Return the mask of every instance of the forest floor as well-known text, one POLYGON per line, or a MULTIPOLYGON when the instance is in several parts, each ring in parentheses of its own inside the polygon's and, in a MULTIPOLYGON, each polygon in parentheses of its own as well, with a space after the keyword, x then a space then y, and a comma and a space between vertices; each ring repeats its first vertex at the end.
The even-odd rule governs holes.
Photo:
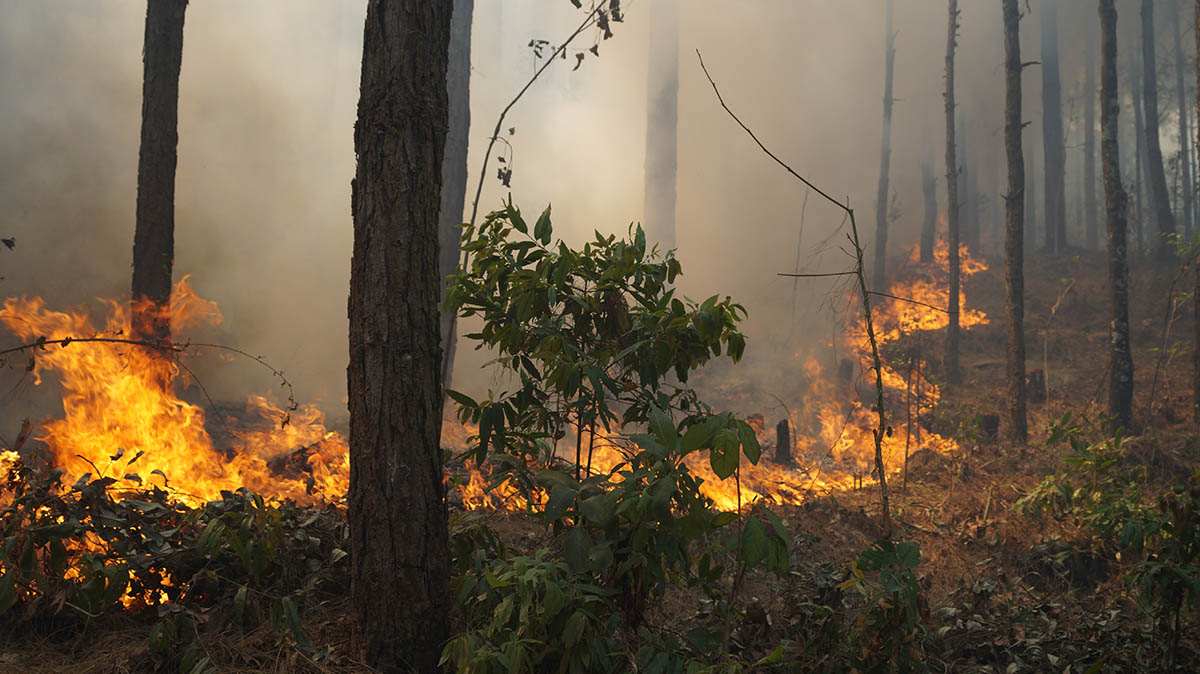
MULTIPOLYGON (((919 543, 922 559, 916 573, 924 593, 922 611, 930 636, 924 657, 938 671, 987 672, 1066 671, 1132 671, 1158 660, 1150 636, 1155 623, 1138 603, 1136 591, 1122 578, 1120 562, 1089 550, 1080 529, 1070 522, 1034 520, 1013 511, 1012 505, 1047 476, 1059 471, 1066 446, 1046 444, 1052 423, 1068 412, 1096 421, 1106 401, 1108 310, 1104 256, 1096 253, 1075 252, 1054 258, 1034 253, 1027 262, 1026 312, 1028 368, 1048 371, 1049 401, 1029 404, 1030 443, 1018 447, 1005 439, 1005 338, 1003 268, 999 263, 969 279, 965 292, 992 320, 963 334, 963 384, 944 393, 940 406, 947 416, 970 419, 986 413, 1001 413, 1001 439, 988 442, 969 432, 959 439, 960 449, 948 455, 922 451, 911 458, 906 485, 893 484, 891 507, 899 538, 919 543)), ((742 612, 730 644, 750 662, 785 643, 785 656, 802 671, 822 670, 831 664, 804 646, 831 619, 818 608, 837 603, 848 564, 881 535, 878 486, 869 478, 861 488, 816 495, 803 504, 770 506, 792 532, 792 572, 785 577, 750 573, 735 599, 742 612)), ((1152 262, 1136 262, 1130 307, 1135 369, 1135 413, 1139 424, 1127 446, 1126 464, 1145 468, 1149 485, 1164 489, 1188 477, 1200 463, 1200 434, 1191 419, 1190 296, 1177 307, 1170 336, 1164 341, 1164 315, 1170 313, 1169 289, 1176 270, 1163 268, 1151 279, 1152 262)), ((0 647, 0 672, 144 672, 147 664, 147 621, 130 617, 79 631, 69 628, 36 636, 14 630, 0 647)), ((303 618, 308 635, 332 656, 321 663, 279 642, 269 623, 251 632, 227 632, 206 640, 216 662, 244 664, 237 671, 366 672, 348 658, 350 631, 345 599, 331 601, 303 618)), ((700 591, 678 589, 653 604, 647 623, 685 631, 688 624, 704 620, 711 608, 700 591)), ((484 519, 513 550, 531 551, 551 543, 547 527, 519 513, 495 511, 484 519)), ((1181 643, 1181 672, 1200 667, 1200 630, 1190 629, 1181 643)), ((1188 287, 1174 288, 1175 297, 1185 297, 1188 287)), ((940 355, 941 343, 923 345, 940 355)))

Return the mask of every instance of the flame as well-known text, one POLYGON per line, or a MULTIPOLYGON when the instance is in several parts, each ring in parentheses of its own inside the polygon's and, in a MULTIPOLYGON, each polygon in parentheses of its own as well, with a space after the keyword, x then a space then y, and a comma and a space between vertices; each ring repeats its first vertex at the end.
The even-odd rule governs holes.
MULTIPOLYGON (((217 448, 205 428, 206 411, 176 395, 177 384, 186 383, 179 362, 154 349, 114 342, 93 342, 47 346, 34 352, 33 371, 35 385, 42 383, 45 373, 56 373, 62 392, 63 417, 45 422, 37 439, 46 444, 52 461, 72 482, 86 475, 112 477, 125 487, 155 484, 192 503, 219 497, 220 491, 245 486, 272 498, 290 498, 303 504, 341 499, 348 483, 348 452, 345 440, 325 428, 322 412, 309 404, 287 412, 258 395, 249 399, 247 412, 260 422, 251 428, 235 430, 232 447, 217 448)), ((104 300, 109 312, 102 329, 98 329, 87 311, 59 312, 48 309, 42 298, 6 299, 1 320, 18 337, 29 342, 88 338, 119 339, 129 334, 128 306, 113 300, 104 300)), ((175 288, 168 308, 173 334, 202 322, 217 323, 222 319, 216 304, 197 297, 185 277, 175 288)))

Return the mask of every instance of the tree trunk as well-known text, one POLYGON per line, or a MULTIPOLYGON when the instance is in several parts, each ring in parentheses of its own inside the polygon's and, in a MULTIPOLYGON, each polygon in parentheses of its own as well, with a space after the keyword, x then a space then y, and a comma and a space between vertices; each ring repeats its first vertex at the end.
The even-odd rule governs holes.
POLYGON ((923 181, 924 207, 924 218, 920 238, 920 260, 924 263, 929 263, 933 261, 933 252, 937 221, 938 210, 936 192, 936 181, 933 171, 933 167, 931 161, 921 161, 921 170, 923 181))
POLYGON ((1159 137, 1153 0, 1142 0, 1141 7, 1143 75, 1143 97, 1145 112, 1145 130, 1149 181, 1157 238, 1154 248, 1160 260, 1174 256, 1169 236, 1174 234, 1176 229, 1167 186, 1159 137))
POLYGON ((1180 147, 1179 145, 1179 160, 1181 180, 1181 206, 1180 210, 1184 240, 1190 240, 1192 232, 1193 179, 1191 174, 1189 116, 1184 72, 1187 66, 1184 55, 1180 24, 1183 19, 1182 0, 1177 0, 1173 5, 1174 14, 1172 22, 1176 65, 1175 69, 1178 105, 1180 147))
MULTIPOLYGON (((439 277, 444 295, 449 276, 457 270, 460 254, 460 239, 467 188, 470 111, 471 32, 473 20, 474 0, 453 0, 450 46, 448 54, 447 87, 449 106, 449 121, 442 170, 442 183, 439 212, 439 277)), ((442 366, 443 388, 450 388, 456 340, 456 323, 453 312, 442 312, 439 326, 443 351, 442 366)))
POLYGON ((133 259, 131 332, 134 339, 165 340, 170 338, 170 317, 168 312, 174 252, 174 202, 178 136, 178 103, 184 24, 187 0, 148 0, 143 51, 144 69, 142 120, 137 181, 137 200, 133 259))
POLYGON ((1008 170, 1008 193, 1006 198, 1005 271, 1007 333, 1007 368, 1010 432, 1014 441, 1019 444, 1027 442, 1028 434, 1026 408, 1025 369, 1023 257, 1024 253, 1025 171, 1022 143, 1022 68, 1019 31, 1020 11, 1017 0, 1004 0, 1002 9, 1004 26, 1006 95, 1005 100, 1005 141, 1008 170))
POLYGON ((1142 100, 1141 69, 1136 56, 1137 50, 1130 49, 1129 54, 1129 65, 1134 132, 1134 163, 1135 167, 1133 183, 1133 232, 1132 249, 1136 252, 1142 249, 1143 236, 1142 231, 1146 219, 1143 201, 1144 188, 1146 182, 1145 142, 1146 138, 1144 129, 1142 100))
POLYGON ((1108 264, 1111 307, 1112 311, 1111 334, 1111 359, 1108 412, 1111 417, 1114 431, 1118 428, 1129 429, 1132 418, 1133 369, 1129 338, 1128 297, 1128 274, 1126 228, 1127 197, 1121 181, 1118 135, 1119 101, 1117 87, 1117 15, 1113 0, 1100 0, 1099 7, 1101 27, 1101 119, 1102 131, 1101 148, 1106 200, 1106 213, 1108 237, 1108 264))
MULTIPOLYGON (((1193 374, 1193 389, 1194 421, 1200 424, 1200 262, 1195 263, 1193 293, 1194 313, 1193 374)), ((1196 0, 1195 8, 1196 50, 1197 77, 1196 96, 1197 122, 1197 134, 1196 151, 1200 154, 1200 0, 1196 0)), ((1200 157, 1197 157, 1197 168, 1200 169, 1200 157)))
POLYGON ((945 369, 950 383, 960 382, 959 351, 959 289, 960 283, 959 234, 959 214, 955 136, 954 56, 956 44, 959 12, 957 0, 948 0, 948 30, 945 75, 946 154, 949 278, 949 321, 946 345, 945 369))
POLYGON ((439 290, 438 223, 441 180, 448 122, 447 68, 453 0, 369 0, 365 25, 360 97, 355 135, 357 168, 352 190, 354 238, 349 305, 349 351, 348 384, 351 470, 348 498, 350 532, 351 596, 355 650, 368 665, 388 672, 435 672, 449 625, 447 586, 450 560, 439 436, 442 404, 438 294, 439 290))
POLYGON ((975 191, 974 176, 970 170, 971 158, 970 147, 967 141, 966 125, 962 115, 958 115, 956 137, 956 155, 959 162, 959 221, 960 239, 969 252, 978 252, 979 238, 977 196, 975 191))
POLYGON ((1041 46, 1042 56, 1042 89, 1044 206, 1045 236, 1047 252, 1054 253, 1062 252, 1066 246, 1065 177, 1065 144, 1063 127, 1057 29, 1057 9, 1054 0, 1047 0, 1042 3, 1043 17, 1041 46))
POLYGON ((659 246, 661 250, 674 249, 676 245, 676 201, 679 46, 679 0, 657 0, 648 7, 651 39, 648 73, 648 108, 645 167, 644 226, 648 241, 659 246))
POLYGON ((895 36, 893 30, 893 0, 886 0, 885 39, 885 78, 884 85, 880 167, 877 197, 875 257, 874 264, 874 285, 880 288, 886 287, 886 258, 888 234, 890 158, 891 150, 891 126, 893 102, 893 77, 895 54, 895 36))
POLYGON ((1085 50, 1084 127, 1084 198, 1087 246, 1090 251, 1099 249, 1098 230, 1098 219, 1096 195, 1095 103, 1093 93, 1096 89, 1094 61, 1095 47, 1095 30, 1089 27, 1085 29, 1085 50))

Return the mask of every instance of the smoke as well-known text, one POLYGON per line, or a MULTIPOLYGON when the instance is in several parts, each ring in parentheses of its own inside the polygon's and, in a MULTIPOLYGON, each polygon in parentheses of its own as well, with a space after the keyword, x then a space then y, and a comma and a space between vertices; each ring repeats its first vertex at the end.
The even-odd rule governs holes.
MULTIPOLYGON (((333 415, 345 414, 346 310, 351 242, 349 187, 354 170, 353 137, 365 2, 318 0, 207 0, 188 7, 181 79, 175 277, 190 273, 199 294, 220 304, 226 320, 195 338, 226 343, 265 357, 294 383, 298 400, 318 400, 333 415)), ((879 156, 884 43, 882 2, 878 0, 681 0, 677 241, 686 295, 729 294, 749 307, 749 356, 763 358, 829 339, 832 281, 801 280, 799 308, 792 309, 792 281, 774 274, 794 271, 803 187, 768 160, 721 110, 695 59, 699 48, 728 102, 772 149, 806 177, 856 208, 864 245, 870 251, 879 156)), ((144 1, 0 0, 0 235, 17 237, 16 251, 0 250, 0 295, 38 294, 60 308, 128 292, 140 119, 144 1)), ((520 102, 505 122, 513 199, 529 212, 553 202, 556 233, 578 243, 593 230, 622 233, 642 216, 650 0, 625 0, 625 21, 606 42, 589 33, 520 102), (597 46, 574 72, 575 53, 597 46)), ((923 216, 919 163, 932 158, 944 202, 942 87, 947 25, 946 4, 930 1, 896 3, 897 50, 891 183, 900 215, 889 238, 893 260, 916 242, 923 216)), ((533 38, 561 42, 584 16, 566 0, 477 0, 473 36, 469 200, 496 117, 540 63, 527 45, 533 38)), ((986 205, 979 209, 985 253, 995 253, 1004 187, 1002 115, 1003 70, 999 2, 963 1, 957 65, 958 97, 970 167, 986 205)), ((813 195, 807 209, 799 263, 805 271, 849 270, 842 213, 813 195)), ((1064 111, 1081 119, 1083 65, 1083 31, 1096 27, 1094 3, 1058 3, 1064 111)), ((275 386, 269 374, 246 361, 206 360, 197 371, 214 397, 232 400, 275 386)), ((36 397, 15 371, 0 374, 0 434, 36 406, 36 397)), ((1075 209, 1081 137, 1078 122, 1068 121, 1068 219, 1073 243, 1082 239, 1075 209)), ((1040 157, 1040 75, 1035 66, 1026 71, 1026 151, 1040 157)), ((455 385, 474 392, 490 382, 478 369, 486 357, 462 344, 456 366, 455 385)), ((495 162, 484 181, 480 214, 498 206, 509 191, 494 178, 495 162)), ((1021 22, 1027 61, 1037 61, 1039 11, 1021 22)), ((1137 3, 1121 5, 1122 50, 1131 49, 1137 3)))

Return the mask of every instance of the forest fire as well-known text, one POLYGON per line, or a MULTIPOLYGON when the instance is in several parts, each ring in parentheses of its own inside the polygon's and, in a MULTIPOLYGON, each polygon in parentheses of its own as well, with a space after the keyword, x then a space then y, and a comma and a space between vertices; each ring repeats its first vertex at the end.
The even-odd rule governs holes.
MULTIPOLYGON (((232 428, 232 447, 217 448, 205 428, 205 410, 176 396, 175 381, 188 374, 179 363, 156 350, 120 342, 129 331, 127 306, 115 301, 106 301, 109 313, 103 328, 97 328, 86 311, 68 313, 49 310, 41 299, 13 298, 4 303, 3 323, 19 338, 29 341, 111 339, 115 341, 49 344, 35 351, 32 362, 35 384, 47 373, 56 373, 62 393, 64 417, 46 422, 36 438, 46 444, 53 464, 72 482, 86 475, 111 477, 127 487, 157 485, 190 504, 218 497, 221 491, 243 487, 277 498, 290 498, 301 504, 340 500, 348 485, 348 451, 343 438, 325 429, 322 412, 309 405, 286 411, 261 396, 252 396, 247 405, 248 416, 256 420, 251 428, 232 428)), ((221 316, 217 306, 196 296, 184 278, 175 288, 169 308, 174 332, 203 321, 220 322, 221 316)))

